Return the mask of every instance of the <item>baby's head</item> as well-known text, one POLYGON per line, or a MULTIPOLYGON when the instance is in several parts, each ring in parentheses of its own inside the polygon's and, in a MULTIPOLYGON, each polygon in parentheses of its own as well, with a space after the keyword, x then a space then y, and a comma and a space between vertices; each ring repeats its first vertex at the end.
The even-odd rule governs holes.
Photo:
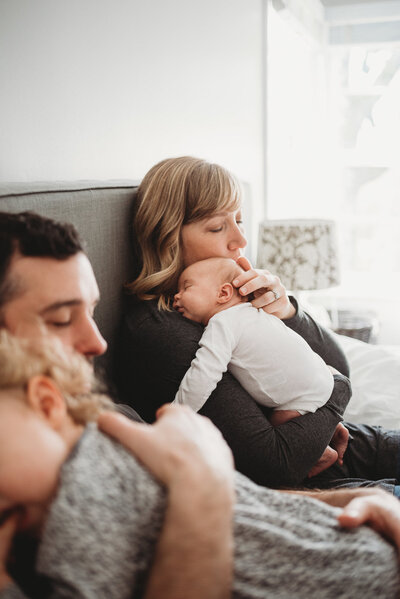
POLYGON ((232 281, 238 276, 243 273, 243 269, 232 259, 219 257, 205 259, 187 267, 180 276, 178 284, 178 291, 174 298, 174 308, 188 319, 206 324, 213 315, 220 311, 247 300, 247 298, 240 296, 236 288, 232 286, 232 281))
POLYGON ((92 368, 86 359, 66 348, 56 339, 45 338, 30 340, 14 337, 4 330, 0 330, 0 515, 16 509, 20 511, 19 528, 37 530, 41 526, 47 509, 56 491, 61 467, 83 431, 83 424, 95 418, 101 409, 112 407, 112 402, 103 396, 90 393, 95 379, 92 368))

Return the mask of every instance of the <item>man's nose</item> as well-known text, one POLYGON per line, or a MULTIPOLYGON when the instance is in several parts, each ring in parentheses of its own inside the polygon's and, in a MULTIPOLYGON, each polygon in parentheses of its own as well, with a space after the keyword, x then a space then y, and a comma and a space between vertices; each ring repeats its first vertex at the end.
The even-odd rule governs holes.
POLYGON ((75 346, 75 349, 87 357, 98 356, 104 354, 107 348, 107 343, 101 334, 94 320, 91 317, 86 320, 86 325, 82 331, 75 346))

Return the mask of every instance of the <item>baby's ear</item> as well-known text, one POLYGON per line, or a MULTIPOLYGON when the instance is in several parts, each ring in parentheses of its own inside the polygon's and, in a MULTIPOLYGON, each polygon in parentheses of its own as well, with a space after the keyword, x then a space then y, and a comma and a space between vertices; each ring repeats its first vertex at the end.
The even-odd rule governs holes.
POLYGON ((44 375, 36 375, 29 380, 27 388, 27 400, 30 407, 49 423, 52 428, 56 430, 63 424, 66 413, 66 405, 63 397, 57 386, 52 379, 44 375))
POLYGON ((218 304, 223 304, 227 302, 232 298, 234 291, 234 289, 231 283, 224 283, 219 289, 217 299, 218 304))

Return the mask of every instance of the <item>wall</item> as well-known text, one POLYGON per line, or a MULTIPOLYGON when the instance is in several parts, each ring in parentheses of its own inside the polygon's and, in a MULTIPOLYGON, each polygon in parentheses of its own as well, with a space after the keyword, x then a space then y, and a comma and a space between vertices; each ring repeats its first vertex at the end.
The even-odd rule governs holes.
POLYGON ((254 201, 261 202, 263 161, 262 150, 263 115, 262 110, 262 0, 135 0, 0 0, 0 78, 4 87, 0 98, 0 181, 48 180, 86 178, 139 178, 157 161, 168 156, 191 154, 222 163, 251 185, 254 201))

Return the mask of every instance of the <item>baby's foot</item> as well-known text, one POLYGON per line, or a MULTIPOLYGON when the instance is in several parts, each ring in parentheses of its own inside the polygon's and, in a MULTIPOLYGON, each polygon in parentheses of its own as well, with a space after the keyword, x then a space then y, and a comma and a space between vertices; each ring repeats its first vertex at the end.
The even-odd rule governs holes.
POLYGON ((337 451, 338 455, 338 461, 339 465, 343 465, 343 458, 348 445, 349 436, 349 432, 345 426, 341 423, 339 423, 336 428, 335 432, 331 440, 330 445, 337 451))
POLYGON ((338 454, 337 451, 328 446, 325 450, 322 455, 318 461, 311 469, 308 474, 308 478, 315 476, 328 468, 336 462, 338 458, 338 454))

